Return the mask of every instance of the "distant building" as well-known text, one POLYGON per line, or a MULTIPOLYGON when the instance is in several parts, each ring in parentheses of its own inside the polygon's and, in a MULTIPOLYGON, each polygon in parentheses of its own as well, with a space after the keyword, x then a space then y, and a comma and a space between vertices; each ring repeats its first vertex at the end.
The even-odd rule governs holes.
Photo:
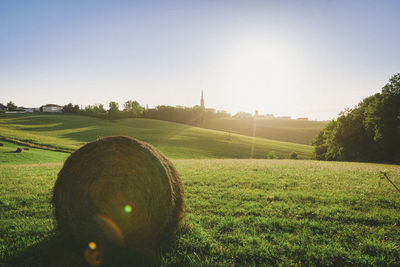
POLYGON ((30 113, 35 112, 35 108, 24 108, 25 110, 25 112, 30 113))
POLYGON ((276 117, 272 114, 259 114, 258 116, 259 118, 268 119, 273 119, 276 117))
POLYGON ((11 111, 7 113, 24 113, 26 112, 30 113, 35 111, 36 109, 37 111, 40 109, 32 108, 18 107, 14 110, 16 111, 11 111))
POLYGON ((276 118, 281 119, 291 119, 291 117, 289 116, 279 116, 276 118))
POLYGON ((249 119, 253 118, 253 115, 249 113, 245 112, 240 112, 236 113, 233 117, 233 118, 242 119, 249 119))
POLYGON ((297 118, 297 120, 308 120, 308 118, 306 117, 300 117, 302 118, 297 118))
POLYGON ((54 104, 47 104, 44 106, 42 106, 42 111, 45 112, 62 112, 62 107, 58 105, 54 104))
POLYGON ((23 107, 17 107, 14 111, 18 113, 22 113, 25 112, 25 108, 23 107))
POLYGON ((202 89, 201 97, 200 106, 201 108, 205 108, 204 102, 203 91, 202 89))

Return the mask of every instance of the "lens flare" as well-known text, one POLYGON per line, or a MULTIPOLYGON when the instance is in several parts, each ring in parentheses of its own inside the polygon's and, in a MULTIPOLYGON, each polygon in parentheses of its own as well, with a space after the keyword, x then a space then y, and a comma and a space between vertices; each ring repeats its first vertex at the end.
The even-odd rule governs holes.
POLYGON ((114 243, 122 245, 124 242, 124 235, 121 229, 116 222, 115 222, 110 218, 102 214, 98 214, 95 218, 100 227, 105 235, 109 238, 109 240, 113 241, 114 243))
POLYGON ((124 206, 124 211, 127 213, 131 213, 133 209, 131 205, 128 204, 124 206))
POLYGON ((96 250, 97 246, 95 242, 89 242, 88 247, 90 250, 96 250))
MULTIPOLYGON (((103 262, 102 257, 102 253, 98 250, 93 250, 89 248, 86 248, 84 252, 84 257, 86 261, 89 265, 96 266, 100 266, 102 263, 103 262)), ((94 241, 93 243, 95 244, 94 241)))

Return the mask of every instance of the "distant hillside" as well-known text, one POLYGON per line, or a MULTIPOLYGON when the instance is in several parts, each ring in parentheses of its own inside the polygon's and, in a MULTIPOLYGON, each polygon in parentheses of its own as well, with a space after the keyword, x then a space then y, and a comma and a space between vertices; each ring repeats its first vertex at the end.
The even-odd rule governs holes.
POLYGON ((273 151, 277 156, 287 158, 291 152, 296 151, 300 158, 311 158, 313 149, 311 146, 270 140, 262 138, 254 138, 242 135, 201 128, 170 122, 148 119, 124 119, 116 121, 112 121, 83 116, 59 114, 8 114, 0 116, 0 137, 16 140, 31 144, 72 151, 89 142, 101 137, 113 135, 128 135, 146 141, 158 148, 170 158, 232 158, 266 158, 269 152, 273 151))
MULTIPOLYGON (((317 134, 323 129, 327 122, 302 120, 280 119, 256 119, 255 136, 275 140, 309 145, 317 134)), ((212 119, 205 122, 204 126, 205 128, 219 130, 236 133, 249 136, 253 136, 253 120, 249 119, 220 118, 218 119, 212 119)))

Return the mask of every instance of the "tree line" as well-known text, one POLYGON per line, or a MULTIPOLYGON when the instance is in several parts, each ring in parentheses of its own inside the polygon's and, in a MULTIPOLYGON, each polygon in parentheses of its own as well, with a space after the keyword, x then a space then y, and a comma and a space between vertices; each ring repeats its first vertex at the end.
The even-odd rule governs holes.
POLYGON ((122 112, 119 107, 119 103, 114 101, 109 102, 108 110, 101 104, 89 105, 82 109, 78 106, 80 105, 70 103, 62 107, 62 113, 76 114, 96 117, 106 119, 117 119, 133 117, 140 117, 144 110, 144 108, 136 101, 130 100, 125 102, 123 106, 122 112))
POLYGON ((316 137, 313 142, 315 149, 315 158, 323 160, 358 161, 373 162, 400 163, 400 72, 391 77, 388 83, 382 88, 381 92, 363 99, 355 108, 347 110, 339 114, 338 118, 329 122, 325 127, 316 137))
POLYGON ((140 105, 138 101, 130 100, 124 103, 121 111, 118 103, 114 101, 109 102, 108 110, 106 110, 102 104, 90 105, 82 109, 77 105, 70 103, 62 107, 62 112, 65 113, 85 115, 106 119, 138 118, 147 118, 163 120, 187 124, 194 125, 201 125, 206 120, 214 118, 231 117, 231 115, 225 111, 216 111, 215 109, 211 109, 198 106, 190 107, 175 106, 177 107, 161 105, 151 108, 146 108, 140 105))
MULTIPOLYGON (((246 120, 253 120, 256 115, 259 118, 274 118, 274 115, 270 114, 258 115, 258 113, 255 115, 245 112, 238 112, 234 115, 231 114, 223 110, 219 110, 197 106, 189 107, 179 106, 159 105, 154 108, 146 108, 140 105, 139 102, 133 100, 125 101, 121 108, 118 102, 113 101, 109 102, 108 109, 105 108, 103 104, 88 105, 82 108, 79 105, 70 103, 66 105, 62 106, 62 112, 68 114, 76 114, 107 119, 137 118, 139 117, 156 119, 169 121, 193 125, 202 125, 205 121, 216 118, 232 117, 237 119, 246 120)), ((4 111, 6 108, 10 111, 15 111, 18 107, 11 101, 6 105, 0 104, 0 111, 4 111)), ((42 106, 39 110, 42 111, 42 106)))

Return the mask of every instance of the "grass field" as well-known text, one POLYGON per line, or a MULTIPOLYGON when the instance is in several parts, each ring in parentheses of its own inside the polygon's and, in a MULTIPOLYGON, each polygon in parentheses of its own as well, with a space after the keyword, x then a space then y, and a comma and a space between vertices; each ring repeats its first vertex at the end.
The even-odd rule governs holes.
POLYGON ((225 131, 251 136, 255 133, 256 137, 268 138, 268 139, 309 145, 317 134, 323 129, 327 122, 321 121, 316 121, 284 119, 258 119, 257 118, 255 128, 252 120, 229 118, 219 118, 206 121, 205 125, 206 128, 225 131))
MULTIPOLYGON (((307 160, 215 159, 225 157, 249 158, 252 138, 161 121, 130 119, 113 122, 78 116, 56 115, 14 115, 0 118, 0 134, 4 137, 16 139, 31 145, 41 145, 51 149, 60 148, 72 151, 87 142, 102 136, 117 134, 131 135, 152 143, 171 158, 181 174, 185 187, 187 215, 174 240, 160 250, 153 263, 159 266, 215 266, 296 265, 400 265, 400 196, 390 184, 380 176, 379 172, 385 170, 396 184, 400 185, 400 166, 357 163, 322 162, 307 160)), ((54 183, 63 161, 70 154, 29 147, 21 153, 14 152, 17 147, 26 147, 1 140, 4 145, 0 149, 0 266, 79 266, 84 263, 81 251, 75 251, 58 239, 52 207, 50 203, 54 183)), ((283 154, 293 150, 303 151, 302 157, 306 158, 311 154, 309 146, 272 141, 259 138, 255 140, 255 155, 261 156, 271 149, 283 154)))
POLYGON ((115 121, 104 120, 85 116, 45 114, 8 114, 0 116, 0 137, 6 137, 32 144, 41 145, 51 148, 73 151, 88 142, 93 141, 100 137, 112 135, 128 135, 148 142, 156 147, 170 158, 176 159, 185 158, 267 158, 268 152, 273 151, 278 157, 288 158, 290 153, 294 151, 303 159, 311 158, 313 147, 306 145, 275 141, 262 138, 254 138, 237 134, 230 134, 225 132, 194 127, 182 124, 148 119, 126 119, 115 121))
POLYGON ((0 147, 0 164, 21 164, 40 163, 44 163, 61 162, 66 159, 69 154, 67 153, 57 152, 29 147, 8 142, 4 141, 5 140, 0 140, 0 142, 4 145, 0 147), (24 150, 20 153, 15 152, 18 147, 24 150), (25 149, 30 149, 26 151, 25 149))
MULTIPOLYGON (((379 176, 379 171, 385 169, 396 183, 400 184, 400 166, 370 164, 283 160, 242 160, 238 159, 200 160, 173 160, 184 180, 187 208, 187 215, 175 241, 159 253, 155 264, 182 266, 239 266, 289 264, 308 265, 396 265, 400 263, 400 197, 391 185, 379 176)), ((50 253, 66 265, 76 266, 80 253, 73 257, 62 248, 52 249, 49 241, 56 236, 52 207, 50 203, 52 188, 62 163, 26 164, 0 164, 0 261, 4 264, 43 266, 48 265, 46 256, 50 253)))

